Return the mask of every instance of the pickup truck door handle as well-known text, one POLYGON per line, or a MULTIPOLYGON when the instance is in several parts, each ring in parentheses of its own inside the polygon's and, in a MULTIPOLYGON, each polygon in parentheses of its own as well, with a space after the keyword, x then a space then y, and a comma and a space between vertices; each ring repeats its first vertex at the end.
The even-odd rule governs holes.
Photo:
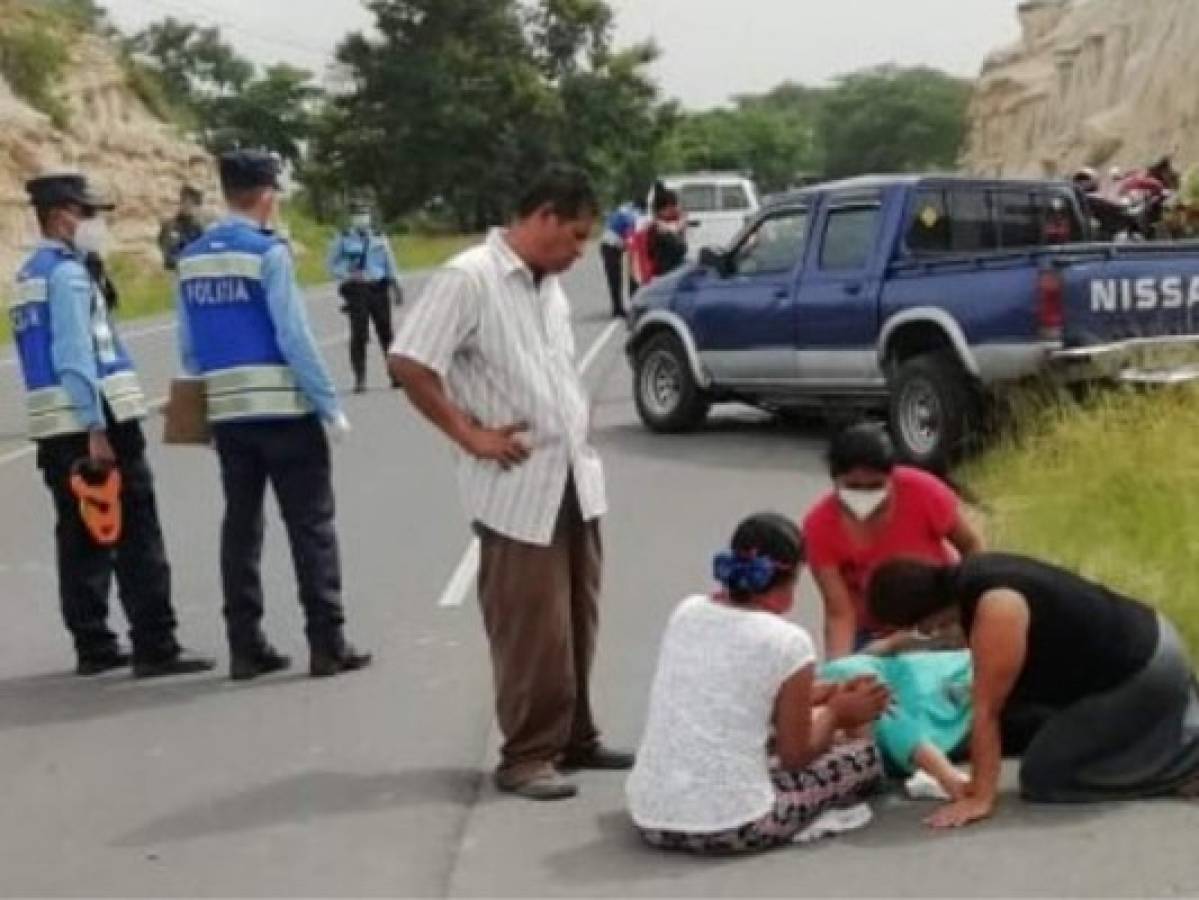
POLYGON ((843 289, 846 294, 853 296, 859 295, 863 288, 862 282, 847 282, 843 285, 843 289))
POLYGON ((790 293, 787 287, 779 286, 773 290, 773 297, 776 299, 787 299, 790 293))

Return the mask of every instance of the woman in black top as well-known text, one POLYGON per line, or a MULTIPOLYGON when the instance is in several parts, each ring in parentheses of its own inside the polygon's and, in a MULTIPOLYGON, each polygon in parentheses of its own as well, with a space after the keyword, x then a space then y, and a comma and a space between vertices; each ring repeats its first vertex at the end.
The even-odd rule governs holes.
POLYGON ((1018 714, 1036 709, 1043 720, 1027 747, 1020 768, 1021 795, 1039 802, 1078 802, 1195 794, 1199 784, 1199 694, 1187 656, 1173 624, 1151 608, 1055 566, 1025 557, 985 553, 970 557, 961 566, 938 566, 910 560, 896 560, 877 569, 869 589, 869 603, 876 618, 895 627, 936 626, 958 619, 968 636, 975 667, 974 722, 971 744, 972 776, 967 796, 940 809, 928 822, 935 827, 961 826, 990 815, 997 795, 1005 723, 1028 717, 1018 714))

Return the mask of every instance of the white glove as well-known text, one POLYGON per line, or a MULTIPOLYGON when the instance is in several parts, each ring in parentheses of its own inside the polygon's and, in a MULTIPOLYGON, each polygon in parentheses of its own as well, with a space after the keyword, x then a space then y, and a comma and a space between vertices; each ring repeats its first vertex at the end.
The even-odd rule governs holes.
POLYGON ((339 443, 343 442, 352 431, 352 427, 344 412, 338 412, 335 419, 327 423, 327 427, 334 442, 339 443))

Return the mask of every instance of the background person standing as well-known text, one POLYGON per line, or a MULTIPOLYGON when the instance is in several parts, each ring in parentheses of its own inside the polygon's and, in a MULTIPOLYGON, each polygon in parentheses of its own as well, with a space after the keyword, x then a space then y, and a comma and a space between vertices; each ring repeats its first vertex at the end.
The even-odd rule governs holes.
POLYGON ((601 257, 610 294, 613 318, 623 318, 626 314, 623 301, 625 285, 631 282, 633 276, 625 274, 625 258, 629 242, 644 214, 645 205, 642 201, 623 204, 608 216, 600 242, 601 257))
MULTIPOLYGON (((360 204, 353 210, 350 226, 333 238, 328 255, 328 267, 331 277, 338 282, 350 323, 350 358, 355 380, 355 392, 364 393, 366 382, 366 351, 372 322, 385 358, 393 339, 391 300, 394 290, 397 306, 402 300, 399 282, 399 271, 387 237, 374 229, 369 208, 360 204)), ((398 387, 398 382, 392 377, 392 387, 398 387)))
POLYGON ((200 237, 208 223, 202 217, 203 193, 190 185, 185 185, 180 189, 179 209, 173 217, 163 222, 159 234, 158 242, 163 258, 164 267, 169 271, 175 271, 180 253, 191 243, 200 237))
POLYGON ((576 366, 568 300, 557 277, 581 257, 597 213, 597 201, 586 174, 569 167, 551 167, 530 184, 509 230, 495 229, 485 243, 457 257, 435 276, 407 320, 392 351, 392 367, 417 409, 461 449, 459 472, 465 506, 482 544, 478 588, 492 656, 498 721, 505 739, 495 781, 499 789, 538 801, 574 797, 576 789, 556 768, 628 769, 633 755, 604 748, 592 715, 589 684, 597 634, 602 555, 599 521, 607 507, 601 461, 589 441, 589 406, 576 366))
POLYGON ((653 277, 662 277, 685 265, 688 249, 686 235, 686 221, 677 192, 659 183, 655 189, 653 199, 653 215, 649 228, 647 251, 651 261, 653 277))
POLYGON ((18 273, 16 300, 12 308, 15 342, 27 391, 29 434, 37 443, 37 461, 57 509, 56 550, 62 615, 75 643, 78 675, 90 676, 131 663, 107 624, 108 598, 114 574, 129 623, 135 677, 142 678, 207 671, 213 662, 185 653, 176 640, 169 567, 158 515, 152 475, 145 458, 145 442, 139 422, 146 412, 144 396, 134 366, 108 317, 108 300, 84 264, 89 257, 99 261, 107 232, 100 212, 114 208, 91 192, 83 176, 74 174, 36 178, 26 185, 44 239, 18 273), (117 467, 121 478, 122 533, 115 546, 101 546, 86 529, 78 500, 70 486, 72 471, 81 459, 100 469, 117 467))
POLYGON ((269 229, 279 189, 277 161, 262 152, 236 151, 221 156, 219 176, 231 213, 184 252, 179 263, 179 343, 184 370, 205 379, 208 411, 220 463, 226 506, 221 541, 221 564, 232 678, 240 681, 287 668, 291 661, 271 646, 261 628, 264 607, 260 562, 264 533, 263 504, 268 480, 276 494, 291 546, 310 649, 310 675, 322 678, 369 665, 371 655, 358 653, 343 637, 342 586, 329 448, 322 420, 339 436, 350 429, 312 335, 288 246, 269 229))

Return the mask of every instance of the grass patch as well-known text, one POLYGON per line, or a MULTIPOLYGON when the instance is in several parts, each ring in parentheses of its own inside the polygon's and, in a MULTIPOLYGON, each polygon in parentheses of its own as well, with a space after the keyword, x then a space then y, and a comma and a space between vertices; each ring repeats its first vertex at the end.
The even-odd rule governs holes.
POLYGON ((174 307, 174 288, 172 280, 157 261, 124 254, 115 254, 108 261, 109 273, 120 295, 119 319, 124 321, 164 313, 174 307))
POLYGON ((1081 403, 1053 402, 1042 396, 1018 400, 1020 429, 1004 437, 960 473, 989 511, 985 526, 991 546, 1048 559, 1159 607, 1179 626, 1193 653, 1199 650, 1199 492, 1199 389, 1177 388, 1144 393, 1131 390, 1101 393, 1081 403))
POLYGON ((159 74, 127 52, 121 52, 119 59, 127 86, 146 107, 152 115, 161 121, 175 125, 180 131, 187 132, 195 130, 198 124, 194 113, 185 107, 172 101, 159 74))
POLYGON ((307 214, 298 205, 285 207, 284 217, 289 236, 293 244, 298 281, 303 285, 313 285, 329 282, 329 277, 326 268, 326 259, 327 249, 334 232, 332 227, 319 222, 307 214))
POLYGON ((69 125, 69 113, 56 88, 62 81, 70 57, 66 41, 55 29, 35 19, 31 18, 0 29, 0 73, 15 95, 36 109, 48 115, 56 128, 63 130, 69 125))
MULTIPOLYGON (((316 284, 329 282, 326 266, 328 249, 337 229, 333 226, 317 222, 298 205, 287 210, 285 216, 291 238, 297 249, 296 257, 297 271, 302 284, 316 284)), ((437 267, 463 250, 479 242, 482 237, 468 235, 422 234, 413 233, 391 237, 392 248, 401 273, 437 267)))
POLYGON ((438 267, 457 254, 482 240, 482 236, 460 235, 429 235, 411 234, 392 239, 393 248, 399 267, 407 271, 438 267))

